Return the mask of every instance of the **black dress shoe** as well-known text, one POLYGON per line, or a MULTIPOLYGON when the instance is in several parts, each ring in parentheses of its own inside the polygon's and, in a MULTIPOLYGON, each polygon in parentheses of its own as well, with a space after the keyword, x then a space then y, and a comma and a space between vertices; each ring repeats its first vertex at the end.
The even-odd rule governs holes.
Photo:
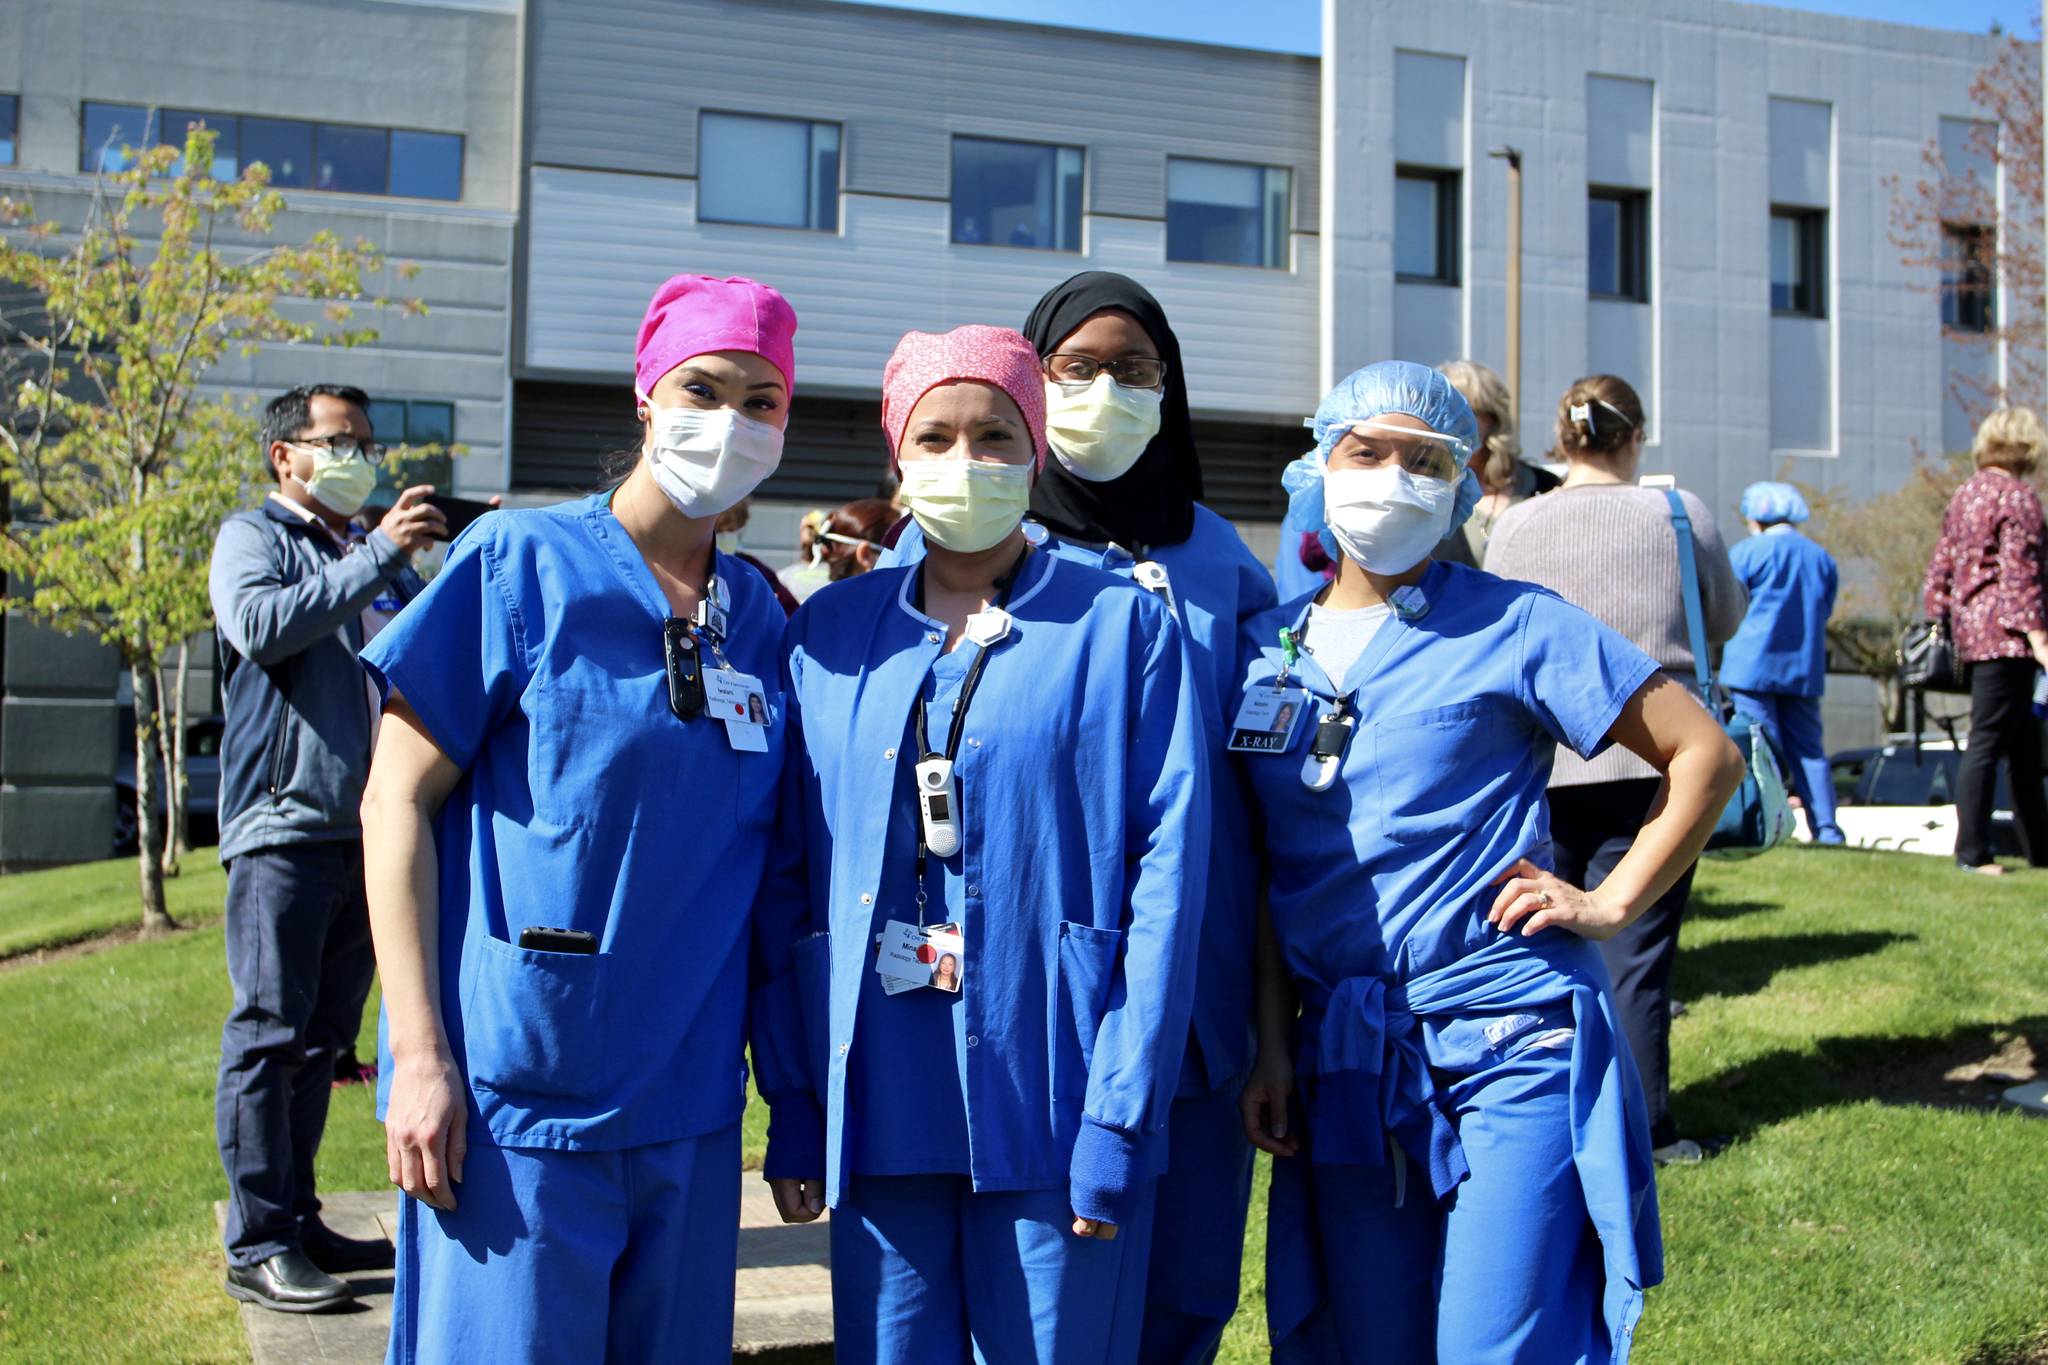
POLYGON ((342 1236, 328 1229, 316 1215, 301 1222, 301 1244, 306 1257, 320 1270, 333 1274, 392 1269, 395 1264, 395 1252, 390 1242, 380 1237, 375 1239, 354 1239, 342 1236))
POLYGON ((302 1251, 286 1250, 250 1267, 228 1267, 226 1285, 229 1296, 276 1311, 309 1313, 327 1311, 354 1303, 354 1292, 347 1284, 320 1270, 302 1251))

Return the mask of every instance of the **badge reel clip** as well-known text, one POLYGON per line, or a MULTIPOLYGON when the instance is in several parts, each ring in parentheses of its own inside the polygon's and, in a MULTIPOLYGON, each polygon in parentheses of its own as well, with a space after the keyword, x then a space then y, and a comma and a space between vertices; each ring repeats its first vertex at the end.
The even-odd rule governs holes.
POLYGON ((1301 781, 1312 791, 1325 791, 1334 785, 1337 779, 1344 751, 1356 726, 1356 717, 1340 698, 1335 708, 1318 722, 1309 754, 1305 757, 1301 772, 1301 781))

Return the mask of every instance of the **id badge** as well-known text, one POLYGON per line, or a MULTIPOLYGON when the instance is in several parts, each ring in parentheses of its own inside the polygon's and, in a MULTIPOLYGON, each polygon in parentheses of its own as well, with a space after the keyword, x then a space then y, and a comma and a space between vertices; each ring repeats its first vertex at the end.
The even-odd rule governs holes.
POLYGON ((771 717, 762 684, 757 678, 727 668, 705 670, 704 683, 709 713, 724 721, 730 744, 736 751, 767 752, 767 730, 771 717))
POLYGON ((1250 688, 1245 695, 1226 746, 1228 752, 1273 753, 1285 752, 1291 747, 1303 717, 1310 709, 1305 689, 1294 687, 1278 687, 1261 683, 1250 688))
POLYGON ((964 980, 964 937, 957 923, 923 927, 906 921, 889 920, 878 937, 876 969, 888 994, 895 994, 928 986, 952 994, 960 993, 964 980))

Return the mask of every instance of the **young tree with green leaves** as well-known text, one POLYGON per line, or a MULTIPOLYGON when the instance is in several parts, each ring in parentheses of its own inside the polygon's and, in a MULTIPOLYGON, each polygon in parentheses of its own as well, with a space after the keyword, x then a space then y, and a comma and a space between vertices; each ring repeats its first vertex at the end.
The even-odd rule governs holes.
POLYGON ((168 754, 159 737, 162 668, 170 652, 210 621, 206 576, 213 537, 225 513, 242 504, 253 472, 254 422, 234 401, 199 391, 209 370, 234 347, 246 354, 264 342, 318 342, 351 346, 374 340, 375 331, 352 324, 366 276, 383 267, 372 245, 320 231, 300 247, 267 242, 285 203, 258 162, 230 181, 211 177, 213 133, 195 124, 183 144, 130 153, 125 169, 98 177, 84 222, 74 230, 32 221, 30 205, 0 196, 0 277, 34 298, 34 313, 0 337, 0 479, 13 513, 0 535, 0 562, 16 604, 61 628, 90 632, 118 648, 133 683, 142 932, 174 928, 163 899, 164 837, 157 788, 165 763, 182 770, 182 723, 168 754), (324 304, 312 317, 288 306, 297 299, 324 304))

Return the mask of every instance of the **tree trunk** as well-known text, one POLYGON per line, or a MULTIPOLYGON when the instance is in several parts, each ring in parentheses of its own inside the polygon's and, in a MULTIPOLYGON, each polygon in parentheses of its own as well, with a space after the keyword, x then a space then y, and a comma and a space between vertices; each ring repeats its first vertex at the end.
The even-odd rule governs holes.
POLYGON ((181 644, 173 698, 167 710, 169 721, 163 732, 162 747, 164 762, 167 819, 162 860, 164 877, 176 877, 180 871, 179 859, 188 851, 188 785, 185 772, 187 720, 186 697, 190 672, 190 643, 189 639, 181 644))
POLYGON ((155 657, 137 657, 130 665, 135 717, 136 791, 139 878, 142 910, 141 935, 146 938, 168 933, 177 927, 168 912, 165 901, 162 861, 162 821, 158 810, 157 787, 161 771, 158 736, 160 716, 160 663, 155 657))

